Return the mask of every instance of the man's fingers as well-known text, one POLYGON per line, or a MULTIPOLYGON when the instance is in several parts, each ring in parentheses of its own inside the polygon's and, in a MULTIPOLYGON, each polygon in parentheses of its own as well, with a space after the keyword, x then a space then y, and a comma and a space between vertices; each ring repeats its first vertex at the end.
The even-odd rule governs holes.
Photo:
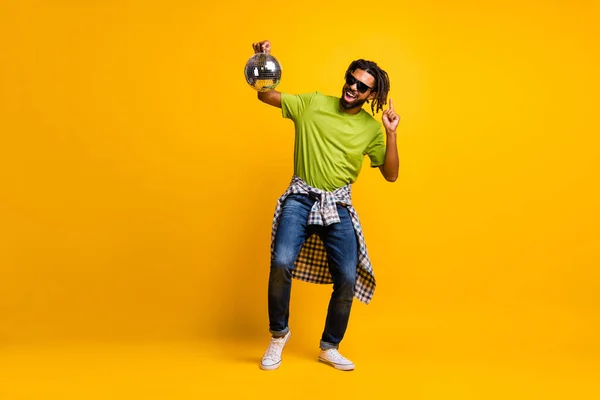
POLYGON ((393 110, 393 101, 390 97, 389 108, 389 109, 393 110))
POLYGON ((265 52, 269 53, 270 51, 270 43, 267 39, 266 41, 262 41, 253 43, 252 47, 255 52, 256 53, 265 52))
POLYGON ((270 43, 268 40, 264 40, 259 43, 260 51, 268 53, 270 52, 270 43))

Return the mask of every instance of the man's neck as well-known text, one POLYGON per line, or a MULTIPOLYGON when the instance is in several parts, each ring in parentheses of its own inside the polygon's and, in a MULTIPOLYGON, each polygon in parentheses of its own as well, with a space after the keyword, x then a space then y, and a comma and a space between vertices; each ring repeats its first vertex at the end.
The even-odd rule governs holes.
POLYGON ((354 115, 358 114, 362 108, 361 106, 357 106, 349 109, 346 109, 342 106, 341 101, 342 101, 341 98, 338 104, 340 110, 344 112, 349 114, 354 115))

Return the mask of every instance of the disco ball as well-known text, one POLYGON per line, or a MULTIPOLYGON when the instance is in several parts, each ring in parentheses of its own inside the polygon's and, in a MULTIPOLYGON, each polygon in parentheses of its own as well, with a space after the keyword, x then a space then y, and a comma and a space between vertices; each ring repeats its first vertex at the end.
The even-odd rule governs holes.
POLYGON ((275 88, 279 83, 281 78, 282 70, 280 65, 276 58, 267 53, 256 53, 250 58, 246 64, 244 72, 247 83, 254 89, 260 92, 266 92, 275 88))

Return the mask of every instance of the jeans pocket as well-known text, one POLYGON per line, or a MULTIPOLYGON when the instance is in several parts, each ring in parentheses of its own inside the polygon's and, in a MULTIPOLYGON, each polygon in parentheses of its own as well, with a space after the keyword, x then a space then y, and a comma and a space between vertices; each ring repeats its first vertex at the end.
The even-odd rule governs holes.
POLYGON ((298 209, 302 208, 303 204, 301 195, 296 194, 292 194, 287 196, 282 206, 283 210, 291 210, 298 209))
POLYGON ((354 226, 353 223, 352 218, 349 211, 346 207, 338 205, 336 205, 337 210, 339 218, 340 218, 340 223, 339 228, 341 229, 354 230, 354 226))

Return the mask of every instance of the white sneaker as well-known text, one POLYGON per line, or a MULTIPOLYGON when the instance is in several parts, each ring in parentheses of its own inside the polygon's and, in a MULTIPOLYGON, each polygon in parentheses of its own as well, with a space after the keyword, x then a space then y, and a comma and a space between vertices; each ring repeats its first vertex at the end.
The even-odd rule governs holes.
POLYGON ((333 349, 321 350, 319 357, 319 361, 327 364, 332 366, 337 369, 346 371, 350 371, 354 369, 354 363, 341 355, 336 348, 331 348, 333 349))
POLYGON ((272 370, 276 369, 280 366, 281 362, 281 357, 283 349, 289 338, 291 333, 289 330, 285 336, 277 338, 271 338, 271 341, 261 361, 260 368, 264 370, 272 370))

